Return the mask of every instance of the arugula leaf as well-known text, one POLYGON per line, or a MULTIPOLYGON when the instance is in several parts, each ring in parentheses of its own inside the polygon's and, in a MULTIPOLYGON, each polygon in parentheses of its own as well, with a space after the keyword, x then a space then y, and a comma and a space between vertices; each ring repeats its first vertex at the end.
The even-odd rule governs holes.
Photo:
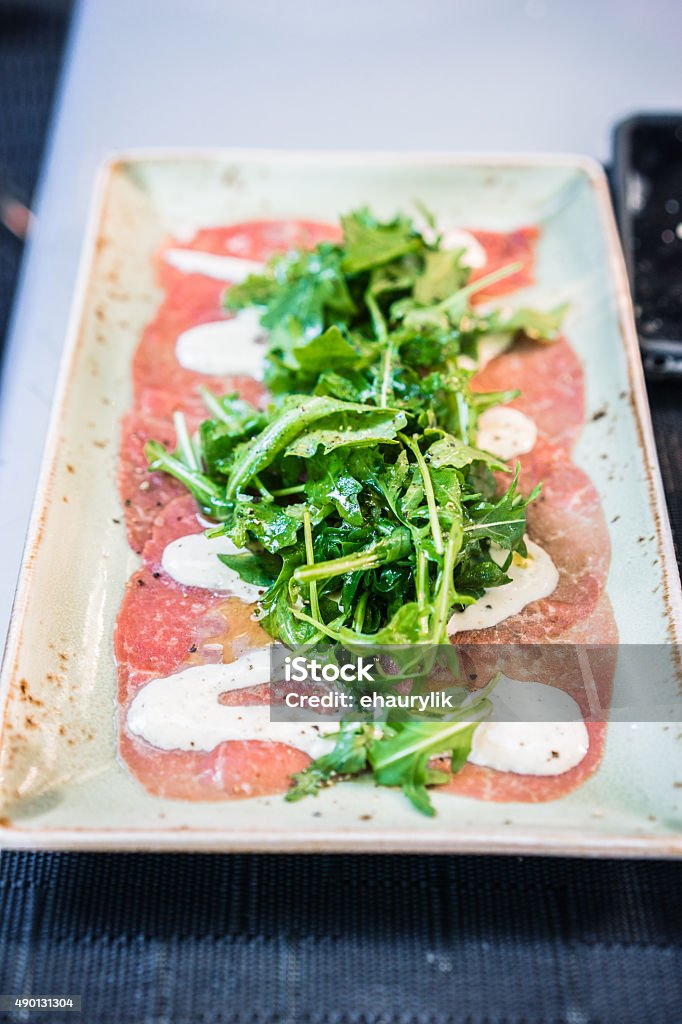
POLYGON ((305 488, 306 495, 314 502, 319 505, 333 504, 342 519, 354 526, 363 526, 363 516, 359 500, 364 485, 347 469, 347 460, 343 459, 341 451, 337 450, 327 459, 312 459, 310 465, 305 488))
POLYGON ((469 755, 473 736, 477 723, 457 721, 451 722, 415 722, 393 723, 383 736, 369 746, 368 759, 373 769, 375 779, 380 785, 400 786, 404 794, 417 809, 428 816, 433 816, 435 812, 426 787, 445 783, 449 777, 447 773, 429 768, 429 760, 435 756, 449 753, 457 765, 463 764, 469 755))
POLYGON ((272 502, 258 501, 245 497, 238 501, 235 506, 233 523, 226 531, 238 547, 244 547, 251 541, 255 540, 271 553, 278 553, 283 549, 295 544, 301 523, 285 509, 272 502))
POLYGON ((276 333, 276 337, 286 345, 288 333, 314 335, 322 332, 330 319, 347 318, 353 315, 355 308, 341 265, 341 250, 329 243, 323 243, 311 252, 303 252, 274 257, 263 275, 252 275, 242 284, 232 286, 225 293, 224 305, 227 309, 236 310, 254 305, 266 308, 261 319, 264 328, 276 333))
POLYGON ((417 643, 424 640, 421 628, 421 616, 423 612, 423 608, 415 602, 409 602, 400 606, 385 625, 372 633, 364 633, 359 630, 343 627, 339 628, 336 639, 348 646, 356 644, 386 646, 396 646, 417 643))
POLYGON ((227 566, 239 574, 240 578, 246 582, 261 587, 271 587, 278 577, 281 567, 281 560, 266 552, 241 552, 234 554, 218 554, 219 559, 227 566))
POLYGON ((344 235, 345 253, 342 262, 343 270, 348 274, 354 274, 384 265, 423 247, 423 240, 416 232, 409 218, 399 217, 385 224, 375 219, 366 208, 341 218, 344 235))
POLYGON ((290 355, 300 368, 312 375, 321 373, 333 365, 337 371, 347 368, 356 369, 369 359, 336 326, 332 326, 322 334, 313 337, 307 338, 290 350, 290 355))
POLYGON ((447 434, 430 446, 426 454, 429 464, 434 468, 440 468, 446 466, 462 469, 475 461, 483 462, 494 470, 508 472, 509 468, 507 464, 490 453, 466 444, 452 435, 447 434))
POLYGON ((316 429, 301 434, 284 449, 286 455, 310 458, 321 448, 325 454, 332 452, 337 449, 349 446, 357 447, 367 445, 371 446, 394 441, 398 433, 406 424, 406 418, 403 412, 386 409, 378 409, 353 403, 353 408, 347 408, 352 403, 345 403, 346 407, 339 414, 325 418, 316 429))
POLYGON ((353 424, 363 416, 368 425, 366 435, 360 427, 358 443, 372 442, 372 431, 376 423, 377 440, 384 440, 400 428, 389 423, 401 423, 401 415, 388 410, 378 414, 375 407, 345 402, 325 396, 291 395, 281 404, 268 425, 241 452, 235 460, 227 483, 226 496, 229 500, 245 489, 255 476, 282 454, 298 455, 294 442, 321 422, 336 417, 331 426, 322 426, 328 432, 312 446, 311 442, 301 441, 301 448, 309 455, 315 452, 321 443, 327 452, 344 444, 353 444, 353 424), (343 440, 346 433, 348 440, 343 440))
POLYGON ((488 328, 492 332, 510 333, 514 334, 520 332, 532 340, 545 341, 553 341, 557 337, 569 308, 568 303, 564 303, 547 311, 541 311, 523 307, 513 311, 510 316, 496 311, 489 317, 488 328))
POLYGON ((455 579, 458 591, 472 592, 478 597, 483 596, 484 591, 490 588, 504 585, 510 582, 510 579, 499 565, 489 557, 477 562, 472 558, 456 571, 455 579))
POLYGON ((463 251, 436 250, 426 253, 423 273, 417 279, 413 293, 414 299, 419 303, 427 306, 437 301, 445 299, 465 285, 469 275, 469 270, 462 265, 460 256, 463 251))
POLYGON ((490 703, 484 698, 467 706, 466 720, 387 722, 379 736, 374 726, 349 722, 341 723, 333 750, 314 761, 302 772, 293 776, 293 784, 286 797, 287 801, 295 801, 305 796, 316 795, 320 789, 339 777, 362 774, 371 767, 375 783, 386 786, 399 786, 416 809, 430 817, 435 813, 427 788, 444 784, 450 777, 449 773, 429 766, 434 757, 447 755, 450 760, 450 771, 454 773, 460 769, 468 758, 474 733, 479 721, 489 714, 490 703))
POLYGON ((366 725, 357 725, 353 723, 341 723, 334 749, 311 763, 305 770, 292 776, 293 785, 286 795, 286 800, 290 802, 298 800, 305 796, 314 795, 334 778, 345 774, 356 775, 364 771, 367 767, 368 749, 373 733, 373 727, 366 725))
POLYGON ((518 550, 522 555, 525 551, 523 540, 526 523, 525 511, 527 507, 540 493, 540 485, 536 486, 527 499, 518 493, 519 466, 517 466, 514 479, 506 493, 497 501, 479 501, 467 505, 467 512, 471 522, 464 527, 465 532, 470 540, 489 539, 504 548, 518 550))
POLYGON ((209 475, 229 475, 233 454, 236 448, 264 428, 266 420, 265 415, 245 402, 235 401, 228 403, 224 398, 221 404, 224 414, 219 418, 207 420, 200 425, 199 440, 204 463, 209 475))

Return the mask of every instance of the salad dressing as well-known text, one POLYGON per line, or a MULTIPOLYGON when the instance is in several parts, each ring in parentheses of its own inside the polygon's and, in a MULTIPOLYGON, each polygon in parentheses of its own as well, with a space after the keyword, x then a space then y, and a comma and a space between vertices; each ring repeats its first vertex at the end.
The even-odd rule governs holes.
POLYGON ((447 250, 464 250, 461 263, 473 269, 479 269, 487 264, 487 255, 485 249, 471 232, 456 226, 447 226, 440 232, 426 223, 418 222, 418 227, 427 244, 434 244, 440 235, 441 239, 440 248, 447 250))
POLYGON ((248 604, 254 604, 263 593, 263 588, 243 581, 235 570, 224 564, 217 555, 224 554, 238 554, 243 552, 226 536, 210 537, 202 533, 194 533, 178 538, 165 546, 161 561, 163 570, 177 582, 185 586, 198 587, 212 591, 222 591, 248 604))
POLYGON ((127 724, 131 733, 161 750, 210 751, 224 741, 259 741, 283 743, 302 750, 314 758, 329 750, 334 743, 321 737, 322 731, 335 731, 336 722, 320 718, 311 722, 314 716, 308 711, 304 711, 305 722, 270 722, 270 704, 232 705, 220 701, 221 695, 268 683, 270 678, 270 652, 268 647, 262 647, 242 656, 230 664, 203 664, 189 667, 171 676, 152 680, 138 691, 128 711, 127 724))
POLYGON ((224 256, 192 249, 172 248, 164 252, 163 259, 170 266, 183 273, 192 274, 200 274, 218 280, 233 283, 239 283, 243 281, 251 274, 257 274, 263 272, 264 264, 258 261, 230 256, 224 256))
MULTIPOLYGON (((524 558, 515 553, 507 573, 512 583, 487 589, 481 598, 461 611, 453 614, 448 623, 448 636, 465 631, 486 629, 494 626, 511 616, 520 612, 530 603, 549 596, 555 589, 559 580, 558 571, 548 552, 526 537, 528 557, 524 558)), ((491 556, 497 564, 502 565, 508 553, 495 545, 491 544, 491 556)))
POLYGON ((176 344, 176 356, 182 368, 209 375, 219 375, 249 376, 262 379, 265 334, 260 324, 260 312, 247 308, 229 319, 206 323, 190 328, 179 335, 176 344))
POLYGON ((495 406, 483 412, 478 419, 477 446, 507 461, 531 451, 536 444, 538 433, 535 422, 519 410, 505 406, 495 406))
POLYGON ((487 264, 487 256, 484 248, 472 233, 461 228, 456 227, 445 228, 442 235, 441 245, 443 249, 452 250, 464 249, 463 264, 475 269, 481 268, 487 264))
POLYGON ((563 774, 581 762, 589 749, 589 736, 578 705, 572 697, 561 689, 538 682, 520 682, 503 676, 491 694, 492 715, 475 730, 469 762, 503 772, 547 776, 563 774), (536 719, 555 716, 558 721, 540 721, 536 719), (526 717, 529 721, 514 721, 526 717))

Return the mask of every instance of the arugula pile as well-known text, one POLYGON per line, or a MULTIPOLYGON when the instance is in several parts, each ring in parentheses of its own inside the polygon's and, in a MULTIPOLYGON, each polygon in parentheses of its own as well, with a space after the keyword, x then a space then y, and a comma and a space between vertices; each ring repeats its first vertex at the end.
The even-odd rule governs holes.
MULTIPOLYGON (((266 587, 257 616, 273 638, 293 647, 327 638, 343 644, 446 644, 450 615, 481 598, 486 588, 506 585, 513 552, 524 555, 525 510, 537 492, 525 498, 517 491, 518 470, 500 497, 493 472, 511 472, 507 464, 475 446, 477 417, 488 407, 511 400, 518 392, 475 393, 469 386, 481 337, 526 335, 552 341, 565 312, 478 310, 471 298, 519 268, 513 264, 472 282, 461 250, 444 250, 438 237, 430 243, 405 215, 381 222, 364 208, 342 218, 343 241, 273 257, 265 271, 226 291, 225 306, 233 311, 256 306, 269 336, 265 380, 273 400, 264 412, 235 395, 219 397, 203 392, 210 416, 192 439, 181 416, 176 418, 178 445, 174 454, 155 441, 146 446, 150 468, 175 475, 194 496, 203 514, 216 521, 215 534, 227 534, 245 553, 219 556, 246 581, 266 587), (506 554, 493 560, 491 544, 506 554)), ((386 722, 379 736, 373 726, 343 724, 334 750, 297 778, 292 798, 313 791, 335 776, 371 770, 379 784, 399 785, 423 812, 431 808, 425 787, 444 779, 427 767, 433 752, 449 752, 453 771, 466 759, 475 725, 470 722, 386 722)))

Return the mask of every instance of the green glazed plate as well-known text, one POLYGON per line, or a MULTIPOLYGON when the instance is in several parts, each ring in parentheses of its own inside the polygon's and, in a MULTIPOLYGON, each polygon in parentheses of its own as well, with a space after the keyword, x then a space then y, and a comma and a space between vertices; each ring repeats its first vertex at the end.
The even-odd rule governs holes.
POLYGON ((623 644, 676 645, 680 621, 680 585, 658 472, 627 284, 604 174, 596 164, 579 157, 546 157, 177 151, 128 153, 111 159, 101 171, 45 459, 6 652, 0 694, 0 844, 48 848, 304 851, 424 851, 651 856, 682 855, 682 726, 667 722, 611 723, 601 768, 582 787, 553 803, 497 804, 435 794, 438 815, 431 821, 418 816, 399 793, 360 783, 342 784, 310 800, 288 805, 279 797, 220 803, 191 803, 153 798, 129 775, 116 756, 113 628, 125 581, 137 564, 125 541, 115 483, 118 421, 130 402, 130 358, 142 329, 161 299, 152 277, 151 254, 167 234, 189 236, 199 227, 258 217, 336 218, 340 212, 364 203, 387 215, 420 199, 441 218, 467 226, 503 229, 528 224, 541 226, 536 284, 518 299, 547 306, 570 301, 567 335, 585 365, 588 418, 574 457, 598 487, 611 536, 613 557, 607 586, 623 644))

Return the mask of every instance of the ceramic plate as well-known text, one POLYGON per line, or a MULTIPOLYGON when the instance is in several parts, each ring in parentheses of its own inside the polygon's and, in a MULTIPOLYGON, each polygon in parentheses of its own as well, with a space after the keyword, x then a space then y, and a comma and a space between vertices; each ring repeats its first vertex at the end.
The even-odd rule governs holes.
POLYGON ((130 402, 130 358, 140 334, 161 299, 153 278, 151 256, 164 236, 188 236, 199 227, 258 217, 335 218, 339 212, 366 203, 387 215, 419 198, 440 217, 469 226, 503 229, 531 223, 542 227, 535 286, 521 297, 544 306, 570 301, 566 333, 585 365, 588 419, 574 457, 598 487, 611 536, 613 554, 607 587, 623 644, 675 645, 680 619, 680 588, 656 462, 627 285, 602 169, 581 158, 229 153, 134 153, 112 159, 103 170, 84 256, 62 376, 4 664, 0 761, 0 839, 5 845, 54 848, 240 850, 463 851, 665 856, 682 853, 682 728, 669 722, 611 723, 601 768, 580 788, 553 803, 495 804, 436 794, 437 818, 421 819, 399 793, 358 783, 340 785, 310 800, 288 805, 279 797, 200 805, 149 796, 117 760, 112 632, 125 581, 136 565, 125 538, 115 484, 118 420, 130 402))

